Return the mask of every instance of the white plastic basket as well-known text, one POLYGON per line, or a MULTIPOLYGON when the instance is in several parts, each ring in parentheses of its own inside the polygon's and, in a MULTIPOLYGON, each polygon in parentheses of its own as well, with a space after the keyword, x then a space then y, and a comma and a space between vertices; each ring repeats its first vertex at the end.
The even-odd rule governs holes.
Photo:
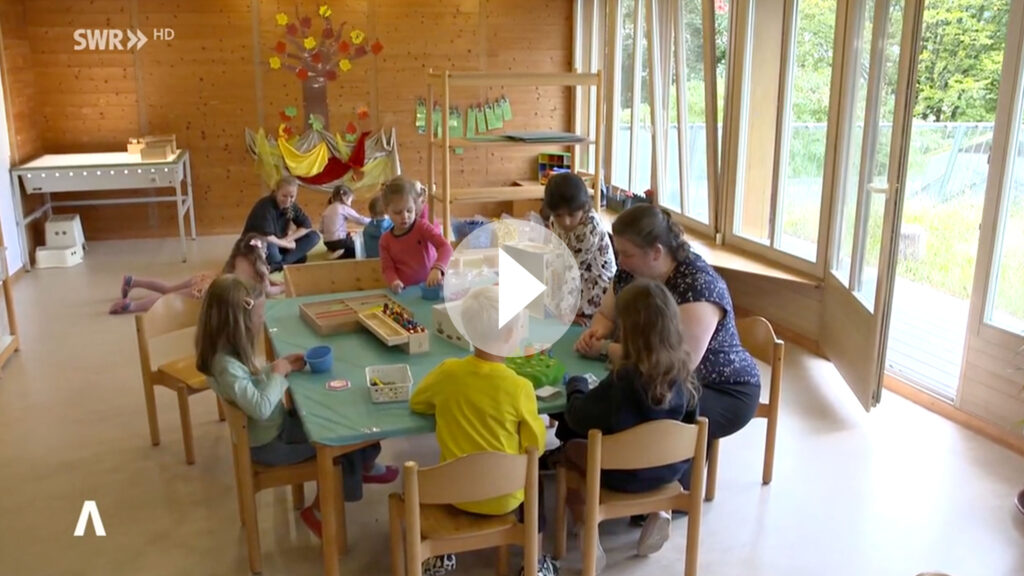
POLYGON ((370 366, 366 368, 366 379, 372 402, 379 403, 408 401, 412 384, 412 376, 408 365, 404 364, 390 365, 370 366), (376 386, 370 384, 374 378, 387 382, 392 382, 392 385, 376 386))

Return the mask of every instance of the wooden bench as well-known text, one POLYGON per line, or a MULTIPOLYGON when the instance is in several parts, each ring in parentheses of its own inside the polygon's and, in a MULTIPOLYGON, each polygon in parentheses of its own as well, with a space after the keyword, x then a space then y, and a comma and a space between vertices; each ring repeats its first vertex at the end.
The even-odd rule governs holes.
POLYGON ((382 274, 380 258, 356 260, 337 260, 291 265, 284 267, 284 277, 287 295, 293 297, 356 291, 386 288, 387 284, 382 274))

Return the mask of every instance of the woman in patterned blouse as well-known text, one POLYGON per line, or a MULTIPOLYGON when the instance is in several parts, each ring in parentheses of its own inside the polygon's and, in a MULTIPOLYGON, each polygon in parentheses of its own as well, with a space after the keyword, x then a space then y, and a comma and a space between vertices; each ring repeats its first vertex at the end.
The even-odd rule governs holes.
POLYGON ((582 292, 574 323, 587 326, 601 305, 603 297, 617 271, 610 239, 597 214, 592 208, 592 197, 581 177, 570 172, 552 175, 545 185, 544 208, 550 215, 549 226, 557 237, 565 244, 572 253, 579 269, 582 292))
POLYGON ((684 238, 682 229, 667 212, 653 205, 643 204, 626 209, 612 225, 618 258, 619 269, 592 323, 576 343, 576 350, 586 356, 597 357, 603 355, 616 359, 621 353, 621 346, 612 341, 615 322, 615 296, 637 276, 663 282, 675 298, 688 350, 701 391, 699 413, 709 419, 709 438, 720 438, 738 431, 752 419, 760 399, 760 376, 756 363, 739 341, 731 298, 725 282, 709 264, 691 250, 684 238))

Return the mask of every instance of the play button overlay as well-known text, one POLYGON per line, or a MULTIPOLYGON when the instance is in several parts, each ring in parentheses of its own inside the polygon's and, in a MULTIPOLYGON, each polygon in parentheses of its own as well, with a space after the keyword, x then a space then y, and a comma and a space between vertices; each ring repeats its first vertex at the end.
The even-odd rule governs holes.
POLYGON ((450 261, 444 281, 444 303, 435 307, 435 323, 447 334, 457 332, 465 344, 500 357, 520 357, 542 352, 559 340, 572 325, 578 310, 581 294, 580 274, 573 254, 557 236, 545 227, 525 220, 504 219, 480 227, 459 242, 450 261))
POLYGON ((518 316, 525 308, 546 291, 546 285, 537 279, 511 256, 505 249, 498 248, 498 266, 500 282, 498 286, 499 306, 498 329, 505 327, 510 320, 518 316))

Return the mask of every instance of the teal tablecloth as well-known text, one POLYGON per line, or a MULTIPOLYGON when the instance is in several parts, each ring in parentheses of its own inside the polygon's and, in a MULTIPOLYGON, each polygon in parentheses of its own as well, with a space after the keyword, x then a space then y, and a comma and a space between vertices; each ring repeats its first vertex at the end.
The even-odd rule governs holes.
MULTIPOLYGON (((365 329, 328 337, 320 337, 300 318, 298 307, 301 303, 384 292, 377 290, 266 301, 265 319, 275 353, 280 356, 305 350, 320 343, 332 346, 334 364, 331 373, 313 374, 306 370, 289 375, 291 393, 310 441, 328 445, 348 445, 368 440, 434 432, 434 418, 411 413, 407 402, 373 404, 365 378, 365 368, 372 365, 408 364, 415 384, 444 359, 464 356, 470 353, 431 333, 430 352, 413 355, 407 354, 399 347, 388 347, 365 329), (351 382, 351 388, 341 391, 326 390, 326 381, 345 378, 351 382)), ((574 326, 552 347, 553 355, 565 364, 569 374, 592 373, 601 378, 605 373, 604 363, 581 357, 573 351, 573 346, 582 329, 574 326)), ((425 326, 432 322, 432 306, 439 302, 421 300, 418 288, 411 288, 395 298, 414 313, 425 326)), ((564 410, 565 394, 559 394, 547 401, 537 400, 541 414, 564 410)))

